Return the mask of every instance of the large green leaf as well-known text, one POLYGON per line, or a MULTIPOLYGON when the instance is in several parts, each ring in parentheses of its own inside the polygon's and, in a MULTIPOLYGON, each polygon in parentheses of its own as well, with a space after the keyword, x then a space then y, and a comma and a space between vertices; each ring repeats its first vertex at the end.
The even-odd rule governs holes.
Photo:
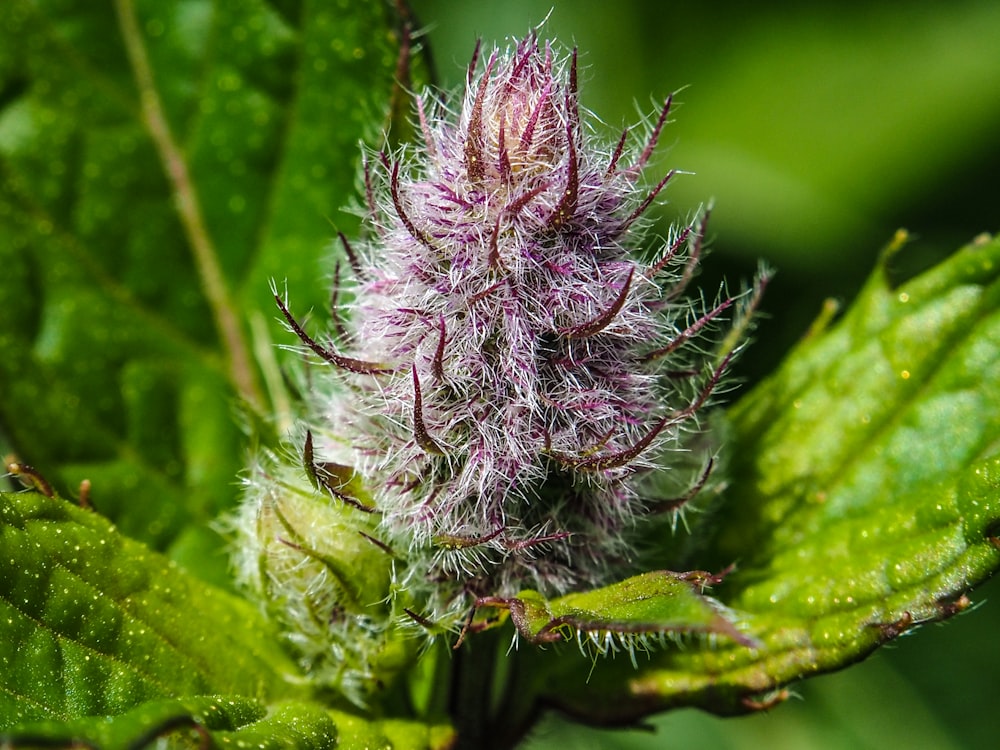
POLYGON ((531 717, 538 701, 596 723, 618 723, 671 707, 693 705, 720 713, 746 712, 784 697, 783 687, 795 680, 848 665, 921 623, 944 619, 969 607, 968 591, 1000 568, 1000 549, 995 530, 1000 522, 1000 241, 983 238, 928 272, 895 289, 888 280, 889 252, 845 318, 829 330, 818 324, 775 375, 749 394, 731 412, 729 486, 715 520, 720 531, 698 558, 698 566, 739 566, 713 591, 754 647, 728 639, 696 638, 683 648, 660 651, 637 671, 625 659, 585 665, 548 654, 522 653, 523 681, 512 694, 509 714, 531 717))
POLYGON ((152 699, 219 693, 266 699, 296 696, 303 690, 295 685, 297 670, 279 648, 276 634, 250 604, 196 579, 162 556, 120 535, 106 519, 62 500, 29 493, 0 496, 0 728, 38 719, 69 720, 84 716, 119 714, 152 699))
POLYGON ((62 746, 136 749, 161 746, 160 741, 169 740, 170 748, 204 748, 209 741, 212 747, 257 748, 264 750, 326 750, 333 747, 408 750, 431 750, 450 746, 451 734, 447 727, 400 721, 371 721, 338 711, 332 711, 314 703, 298 701, 266 705, 259 701, 241 696, 225 696, 152 701, 117 717, 90 717, 63 723, 38 722, 21 725, 0 736, 0 746, 7 748, 56 747, 62 746))
POLYGON ((132 536, 166 548, 192 520, 203 522, 231 504, 237 491, 234 480, 245 458, 245 439, 234 418, 238 398, 263 406, 266 399, 253 351, 271 352, 268 279, 286 280, 297 309, 324 308, 331 223, 353 227, 354 218, 338 213, 354 193, 360 142, 383 126, 399 72, 401 25, 395 6, 382 0, 346 3, 187 0, 98 2, 7 0, 0 4, 0 375, 0 430, 22 459, 40 468, 65 494, 89 477, 96 506, 132 536))

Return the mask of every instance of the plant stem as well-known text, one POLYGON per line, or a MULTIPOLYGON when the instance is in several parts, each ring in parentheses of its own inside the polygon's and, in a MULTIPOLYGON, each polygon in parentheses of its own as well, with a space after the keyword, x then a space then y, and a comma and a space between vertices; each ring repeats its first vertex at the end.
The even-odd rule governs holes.
POLYGON ((467 641, 455 654, 453 666, 449 712, 458 735, 454 750, 499 750, 505 746, 502 739, 495 730, 494 696, 499 640, 495 631, 486 631, 467 641))
POLYGON ((133 0, 115 0, 120 29, 139 93, 142 117, 161 160, 171 187, 178 214, 192 251, 204 292, 212 310, 216 328, 226 354, 231 381, 241 396, 258 409, 264 401, 248 346, 214 246, 203 218, 197 192, 184 156, 172 133, 156 88, 153 73, 137 21, 133 0))

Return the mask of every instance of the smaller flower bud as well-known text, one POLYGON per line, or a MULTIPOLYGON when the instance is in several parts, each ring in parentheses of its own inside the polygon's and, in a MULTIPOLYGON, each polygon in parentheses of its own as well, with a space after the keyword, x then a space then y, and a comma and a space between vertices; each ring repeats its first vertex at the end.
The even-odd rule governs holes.
MULTIPOLYGON (((357 704, 365 705, 372 693, 385 688, 414 655, 413 641, 389 637, 393 591, 393 563, 391 551, 376 539, 378 521, 369 513, 359 511, 365 499, 358 478, 336 466, 317 466, 308 455, 298 468, 266 456, 246 481, 247 499, 233 524, 238 535, 237 578, 240 583, 255 593, 281 628, 305 668, 319 684, 335 685, 357 704)), ((312 433, 305 438, 311 453, 312 433)))

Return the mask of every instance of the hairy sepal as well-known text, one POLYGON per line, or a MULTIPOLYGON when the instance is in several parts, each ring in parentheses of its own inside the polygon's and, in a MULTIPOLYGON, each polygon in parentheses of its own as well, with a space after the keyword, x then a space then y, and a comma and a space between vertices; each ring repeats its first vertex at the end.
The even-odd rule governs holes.
POLYGON ((635 650, 646 650, 657 643, 693 636, 722 637, 747 647, 753 647, 755 642, 740 631, 730 614, 719 603, 704 595, 706 586, 721 581, 721 577, 700 571, 681 573, 666 571, 651 571, 599 589, 548 599, 531 589, 509 598, 486 597, 479 600, 479 606, 499 609, 507 612, 519 635, 533 645, 575 640, 589 652, 603 654, 625 650, 634 656, 635 650))

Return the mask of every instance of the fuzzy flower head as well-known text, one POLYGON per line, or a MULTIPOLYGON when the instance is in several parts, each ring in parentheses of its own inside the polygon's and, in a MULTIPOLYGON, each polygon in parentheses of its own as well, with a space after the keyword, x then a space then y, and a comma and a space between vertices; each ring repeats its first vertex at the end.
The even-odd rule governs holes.
MULTIPOLYGON (((578 105, 576 54, 560 55, 531 35, 510 48, 473 61, 459 112, 444 100, 417 98, 422 143, 398 155, 377 154, 365 164, 368 236, 353 247, 344 240, 354 279, 338 289, 335 331, 321 343, 302 330, 282 297, 276 299, 292 330, 324 364, 312 376, 304 473, 326 502, 336 505, 337 525, 309 520, 310 528, 332 528, 357 515, 349 547, 362 537, 377 547, 393 583, 380 591, 384 621, 415 620, 425 629, 455 629, 483 596, 510 596, 528 587, 550 595, 608 583, 635 572, 635 536, 657 512, 674 511, 683 499, 655 495, 656 476, 676 465, 697 467, 692 484, 699 487, 712 463, 690 438, 700 432, 699 415, 715 393, 735 345, 715 346, 708 338, 734 305, 730 298, 707 310, 683 296, 699 260, 703 222, 678 231, 645 263, 635 252, 642 241, 642 217, 671 176, 651 184, 642 174, 668 116, 670 98, 645 138, 635 139, 627 131, 610 147, 591 133, 578 105)), ((280 510, 286 491, 257 493, 280 510)), ((335 539, 298 546, 344 549, 335 539)), ((287 527, 293 521, 273 509, 267 512, 287 527)), ((364 613, 365 632, 375 632, 370 613, 364 613)), ((247 513, 261 519, 261 500, 247 513)))
POLYGON ((637 221, 666 180, 649 191, 638 179, 666 117, 669 100, 644 149, 632 154, 625 137, 610 151, 584 129, 577 100, 575 55, 561 60, 531 36, 506 53, 494 52, 477 73, 474 61, 461 113, 451 118, 444 103, 420 112, 424 143, 412 157, 395 161, 381 154, 381 170, 369 175, 373 231, 358 260, 351 355, 384 371, 353 378, 348 397, 360 406, 351 426, 370 447, 362 471, 382 488, 378 501, 388 533, 405 535, 407 548, 434 550, 433 566, 445 574, 488 581, 501 589, 528 585, 555 592, 602 580, 628 557, 626 534, 646 508, 635 481, 688 428, 721 372, 703 369, 690 355, 690 308, 677 302, 694 266, 683 239, 670 245, 651 266, 633 257, 637 221))

